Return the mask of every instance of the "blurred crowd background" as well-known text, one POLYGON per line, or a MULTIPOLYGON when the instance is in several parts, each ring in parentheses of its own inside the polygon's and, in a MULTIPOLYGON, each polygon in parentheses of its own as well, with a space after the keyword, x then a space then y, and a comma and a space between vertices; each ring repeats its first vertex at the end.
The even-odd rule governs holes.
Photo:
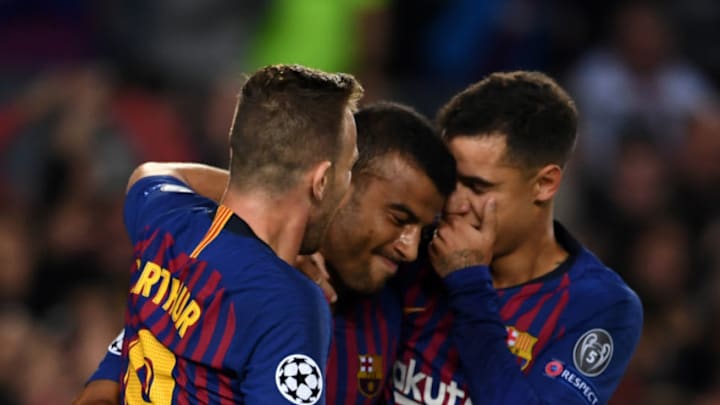
POLYGON ((579 145, 557 208, 557 216, 640 294, 645 306, 645 323, 640 346, 611 404, 720 404, 720 105, 716 94, 720 81, 720 2, 713 0, 652 1, 490 0, 73 0, 1 0, 0 5, 0 404, 67 404, 81 388, 121 326, 131 249, 122 224, 122 204, 125 183, 133 167, 146 160, 203 162, 223 166, 227 163, 226 136, 242 74, 266 64, 291 61, 327 70, 353 72, 367 88, 365 103, 385 98, 408 103, 432 118, 449 96, 494 70, 539 69, 557 78, 577 101, 582 120, 579 145))

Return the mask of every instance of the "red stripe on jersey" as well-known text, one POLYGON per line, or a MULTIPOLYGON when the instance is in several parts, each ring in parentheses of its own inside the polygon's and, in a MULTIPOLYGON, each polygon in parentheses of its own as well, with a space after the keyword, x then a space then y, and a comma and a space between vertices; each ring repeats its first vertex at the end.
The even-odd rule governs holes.
POLYGON ((539 312, 547 301, 553 296, 554 292, 550 292, 543 295, 542 296, 531 310, 519 317, 515 325, 516 328, 521 331, 527 331, 536 317, 539 312))
MULTIPOLYGON (((359 359, 358 356, 359 351, 358 346, 356 333, 357 325, 355 317, 355 312, 352 316, 348 315, 346 318, 346 327, 351 326, 352 330, 346 330, 346 353, 342 354, 347 357, 345 366, 347 370, 347 379, 345 383, 345 387, 357 387, 357 375, 359 359)), ((346 397, 342 404, 354 404, 357 397, 357 393, 351 389, 346 389, 346 397)))
POLYGON ((136 244, 134 253, 136 253, 136 256, 139 257, 143 254, 158 235, 160 231, 156 229, 152 234, 151 236, 146 239, 141 241, 136 244))
POLYGON ((500 316, 503 322, 507 322, 510 318, 514 316, 528 297, 532 296, 536 293, 541 289, 542 285, 541 283, 536 283, 525 286, 519 292, 506 303, 500 311, 500 316))
POLYGON ((236 324, 236 317, 233 303, 230 303, 226 323, 221 341, 210 364, 214 367, 220 369, 222 368, 222 363, 227 353, 230 344, 234 336, 236 324))
POLYGON ((188 405, 188 392, 184 392, 188 390, 188 381, 187 370, 188 366, 187 361, 181 358, 177 358, 177 363, 175 369, 177 371, 176 386, 181 387, 181 391, 176 396, 178 404, 188 405))
MULTIPOLYGON (((373 332, 374 328, 373 319, 374 312, 373 311, 374 308, 373 301, 367 298, 364 302, 364 311, 365 332, 366 348, 367 354, 374 355, 381 355, 382 357, 383 353, 377 350, 375 346, 374 334, 373 332)), ((367 397, 364 403, 371 403, 367 397)), ((380 365, 373 364, 373 368, 380 365)), ((360 370, 357 368, 355 369, 358 371, 360 370)), ((385 358, 383 361, 387 361, 385 358)), ((383 316, 378 316, 381 318, 383 316)), ((359 357, 358 360, 359 363, 359 357)))
POLYGON ((140 319, 145 320, 149 319, 149 318, 153 313, 154 311, 158 309, 158 305, 152 302, 152 300, 146 300, 144 304, 142 306, 138 315, 139 315, 140 319))
POLYGON ((178 269, 183 270, 187 268, 188 260, 188 256, 183 252, 181 252, 176 256, 167 261, 167 269, 172 273, 176 273, 178 269))
MULTIPOLYGON (((428 360, 422 366, 421 370, 428 375, 433 375, 433 369, 435 360, 438 359, 438 353, 442 345, 448 342, 449 338, 448 333, 434 333, 430 342, 423 352, 422 358, 428 360)), ((435 327, 435 331, 450 331, 450 327, 455 316, 451 312, 447 312, 439 321, 435 327)))
MULTIPOLYGON (((169 328, 173 328, 172 324, 169 316, 165 315, 159 321, 152 325, 150 325, 150 329, 152 333, 155 337, 161 336, 164 331, 169 328)), ((172 341, 171 339, 173 335, 172 330, 169 334, 168 332, 162 342, 167 348, 172 341)))
POLYGON ((442 377, 441 381, 446 381, 444 382, 452 381, 459 367, 459 353, 454 345, 450 345, 446 358, 445 362, 442 366, 440 372, 442 377))
POLYGON ((193 270, 193 274, 188 283, 187 284, 189 290, 194 291, 197 284, 200 279, 204 274, 208 263, 203 261, 198 263, 194 266, 190 265, 186 267, 193 270))
MULTIPOLYGON (((397 353, 396 343, 396 336, 392 336, 392 341, 388 339, 388 331, 387 318, 383 314, 382 308, 381 306, 378 316, 378 324, 381 342, 385 350, 382 352, 385 369, 391 368, 397 353)), ((388 374, 383 369, 383 378, 388 378, 388 374)), ((382 381, 383 385, 385 380, 382 381)))
POLYGON ((172 237, 169 233, 165 233, 161 244, 157 251, 155 256, 152 261, 155 263, 164 263, 163 258, 167 250, 174 242, 172 237))
POLYGON ((373 330, 374 330, 373 326, 373 301, 367 298, 364 302, 364 309, 363 311, 365 319, 365 337, 367 349, 367 354, 373 354, 377 355, 382 354, 376 350, 374 337, 373 330))
MULTIPOLYGON (((415 347, 416 346, 420 336, 426 329, 423 325, 427 325, 432 316, 435 309, 435 303, 433 300, 428 300, 422 304, 426 305, 422 312, 415 314, 403 315, 406 317, 416 317, 411 322, 413 330, 412 334, 406 343, 406 347, 407 346, 415 347)), ((413 290, 419 290, 419 286, 418 288, 413 290)))
POLYGON ((219 272, 213 269, 206 283, 200 290, 197 295, 198 300, 206 301, 211 295, 217 295, 216 289, 219 282, 222 278, 219 272))
POLYGON ((529 372, 533 362, 539 352, 548 342, 557 325, 560 316, 566 308, 569 297, 568 287, 570 283, 570 279, 567 272, 555 292, 562 291, 560 299, 551 313, 547 318, 539 334, 537 342, 533 349, 532 359, 524 371, 529 372))
MULTIPOLYGON (((220 309, 225 289, 220 289, 205 311, 202 322, 203 326, 200 330, 201 334, 200 339, 194 351, 191 356, 192 360, 199 361, 204 357, 215 330, 220 311, 220 309)), ((213 279, 211 275, 211 281, 213 279)))
MULTIPOLYGON (((204 271, 207 266, 207 262, 199 262, 195 268, 193 276, 188 284, 188 291, 193 291, 198 281, 201 277, 204 271)), ((177 347, 176 351, 180 353, 184 353, 190 340, 193 335, 192 331, 196 329, 195 327, 198 323, 196 323, 190 326, 181 340, 177 347)), ((202 301, 198 305, 202 311, 202 301)), ((192 295, 190 299, 200 298, 198 297, 192 297, 192 295)), ((186 267, 190 268, 193 266, 188 266, 186 267)), ((199 302, 199 299, 195 300, 199 302)))
POLYGON ((221 374, 217 374, 219 383, 219 389, 220 401, 221 405, 233 405, 237 402, 234 399, 234 395, 231 388, 231 383, 230 379, 227 375, 221 374))
POLYGON ((208 404, 209 400, 207 370, 204 366, 197 366, 195 374, 195 379, 196 397, 199 403, 204 404, 208 404))

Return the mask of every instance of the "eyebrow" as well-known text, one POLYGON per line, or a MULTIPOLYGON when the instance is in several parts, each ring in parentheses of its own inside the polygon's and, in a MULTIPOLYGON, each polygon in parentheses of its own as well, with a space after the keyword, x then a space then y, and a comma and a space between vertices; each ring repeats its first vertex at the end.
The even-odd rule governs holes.
POLYGON ((419 218, 417 216, 410 208, 403 204, 395 203, 393 203, 388 206, 393 210, 400 211, 408 216, 408 218, 404 221, 411 222, 420 222, 419 218))
POLYGON ((466 176, 458 175, 458 180, 462 183, 467 185, 487 187, 491 187, 496 185, 496 183, 491 182, 488 180, 479 177, 473 176, 466 176))

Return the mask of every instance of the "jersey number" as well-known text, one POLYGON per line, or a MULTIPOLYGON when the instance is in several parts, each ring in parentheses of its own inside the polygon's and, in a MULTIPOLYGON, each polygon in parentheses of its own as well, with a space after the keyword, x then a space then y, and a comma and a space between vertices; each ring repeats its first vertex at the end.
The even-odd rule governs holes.
POLYGON ((127 405, 144 404, 154 404, 163 405, 172 403, 172 397, 175 384, 172 374, 176 361, 175 356, 153 336, 151 332, 145 329, 140 329, 138 337, 129 343, 129 363, 125 379, 125 401, 127 405))

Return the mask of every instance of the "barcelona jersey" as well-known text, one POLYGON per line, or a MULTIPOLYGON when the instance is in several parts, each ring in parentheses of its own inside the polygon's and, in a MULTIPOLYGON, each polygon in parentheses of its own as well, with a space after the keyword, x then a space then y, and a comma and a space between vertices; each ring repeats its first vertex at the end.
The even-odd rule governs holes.
MULTIPOLYGON (((399 291, 388 284, 380 293, 368 295, 343 294, 335 309, 333 317, 333 338, 326 373, 326 396, 328 404, 367 405, 381 402, 385 393, 384 389, 391 376, 391 371, 399 345, 402 317, 402 299, 399 291)), ((110 345, 106 354, 98 368, 89 381, 104 380, 119 381, 119 370, 121 366, 121 350, 123 343, 123 332, 110 345)))
POLYGON ((392 386, 388 394, 391 404, 602 404, 607 402, 618 384, 638 341, 642 326, 642 308, 638 297, 617 274, 607 268, 592 254, 578 243, 560 224, 555 223, 555 236, 569 254, 568 258, 551 273, 518 286, 495 290, 492 286, 490 271, 485 265, 459 270, 440 280, 425 257, 415 264, 413 271, 421 271, 421 281, 410 287, 405 298, 405 315, 400 353, 393 367, 392 386))
POLYGON ((120 381, 121 402, 129 404, 225 404, 238 403, 285 404, 312 404, 324 402, 324 369, 331 337, 329 308, 319 287, 276 255, 273 250, 257 237, 246 223, 229 209, 195 193, 179 180, 164 175, 141 179, 129 190, 125 205, 125 225, 135 248, 121 351, 120 375, 113 379, 120 381))
POLYGON ((342 294, 334 311, 334 328, 326 381, 328 386, 327 397, 329 404, 345 405, 368 405, 382 401, 385 386, 389 379, 399 343, 402 318, 402 294, 390 283, 375 295, 342 294))

